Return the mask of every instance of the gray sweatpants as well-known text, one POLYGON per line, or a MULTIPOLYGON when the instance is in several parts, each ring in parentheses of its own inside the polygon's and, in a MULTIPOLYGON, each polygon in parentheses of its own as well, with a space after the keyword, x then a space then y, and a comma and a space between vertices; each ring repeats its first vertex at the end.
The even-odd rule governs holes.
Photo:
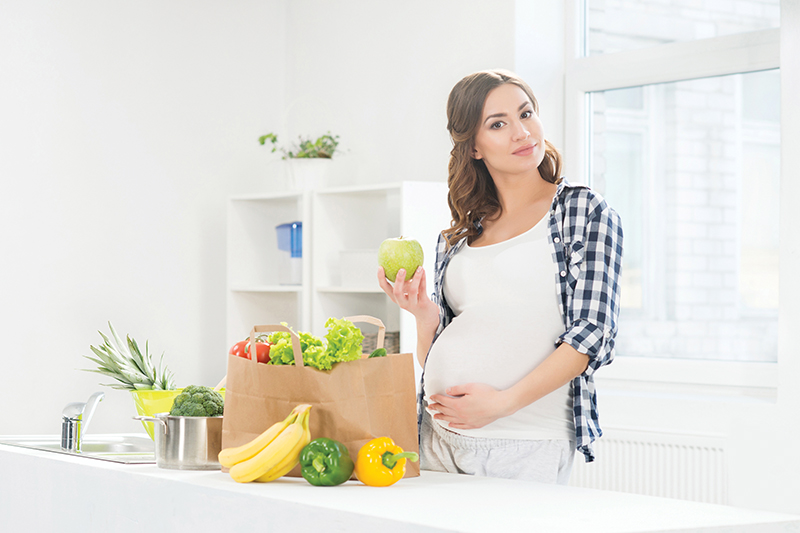
POLYGON ((566 485, 569 481, 575 453, 575 445, 568 439, 536 440, 489 439, 464 436, 448 430, 434 422, 427 410, 423 408, 423 417, 420 429, 420 468, 424 470, 533 481, 566 485))

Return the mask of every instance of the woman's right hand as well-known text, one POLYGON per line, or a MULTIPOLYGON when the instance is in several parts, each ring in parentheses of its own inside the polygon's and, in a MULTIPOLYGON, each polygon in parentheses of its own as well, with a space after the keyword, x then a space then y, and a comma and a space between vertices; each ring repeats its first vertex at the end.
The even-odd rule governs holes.
POLYGON ((427 296, 425 270, 420 265, 411 280, 406 281, 404 269, 399 271, 393 285, 386 279, 384 269, 379 266, 378 273, 378 280, 381 287, 388 296, 401 308, 411 313, 416 318, 417 340, 417 356, 420 366, 424 367, 426 358, 439 324, 439 307, 427 296))
POLYGON ((390 283, 385 276, 384 268, 379 266, 378 273, 379 284, 384 291, 398 306, 414 315, 418 321, 438 323, 438 307, 429 297, 426 290, 426 278, 424 269, 420 265, 411 280, 405 280, 406 272, 402 269, 398 271, 394 284, 390 283))

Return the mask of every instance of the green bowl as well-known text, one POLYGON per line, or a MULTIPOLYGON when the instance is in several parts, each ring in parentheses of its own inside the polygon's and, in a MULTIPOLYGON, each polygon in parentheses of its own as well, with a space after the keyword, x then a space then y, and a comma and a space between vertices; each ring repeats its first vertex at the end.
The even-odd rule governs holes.
MULTIPOLYGON (((156 414, 170 411, 175 397, 181 393, 183 389, 178 389, 174 390, 136 390, 131 392, 139 416, 148 416, 152 417, 156 414)), ((153 422, 141 421, 150 437, 154 439, 154 431, 153 422)))

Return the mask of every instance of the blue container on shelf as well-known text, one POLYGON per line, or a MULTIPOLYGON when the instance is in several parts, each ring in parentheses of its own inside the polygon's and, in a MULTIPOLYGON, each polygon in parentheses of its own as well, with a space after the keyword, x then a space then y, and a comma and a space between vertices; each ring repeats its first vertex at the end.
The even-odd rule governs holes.
POLYGON ((302 222, 295 222, 287 223, 276 226, 278 241, 278 249, 290 252, 291 257, 298 258, 302 257, 302 222))
POLYGON ((279 277, 280 284, 296 285, 302 283, 302 222, 296 221, 276 226, 278 246, 278 249, 284 253, 279 253, 280 260, 279 277))

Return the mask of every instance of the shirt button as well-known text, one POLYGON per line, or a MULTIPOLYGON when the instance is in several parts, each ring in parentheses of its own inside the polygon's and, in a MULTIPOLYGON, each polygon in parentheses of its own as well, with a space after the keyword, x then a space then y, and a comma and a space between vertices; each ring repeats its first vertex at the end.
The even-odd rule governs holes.
POLYGON ((556 243, 556 244, 560 242, 560 238, 556 237, 554 239, 554 243, 556 243))
POLYGON ((561 277, 565 277, 566 275, 566 271, 561 271, 560 274, 561 277))

